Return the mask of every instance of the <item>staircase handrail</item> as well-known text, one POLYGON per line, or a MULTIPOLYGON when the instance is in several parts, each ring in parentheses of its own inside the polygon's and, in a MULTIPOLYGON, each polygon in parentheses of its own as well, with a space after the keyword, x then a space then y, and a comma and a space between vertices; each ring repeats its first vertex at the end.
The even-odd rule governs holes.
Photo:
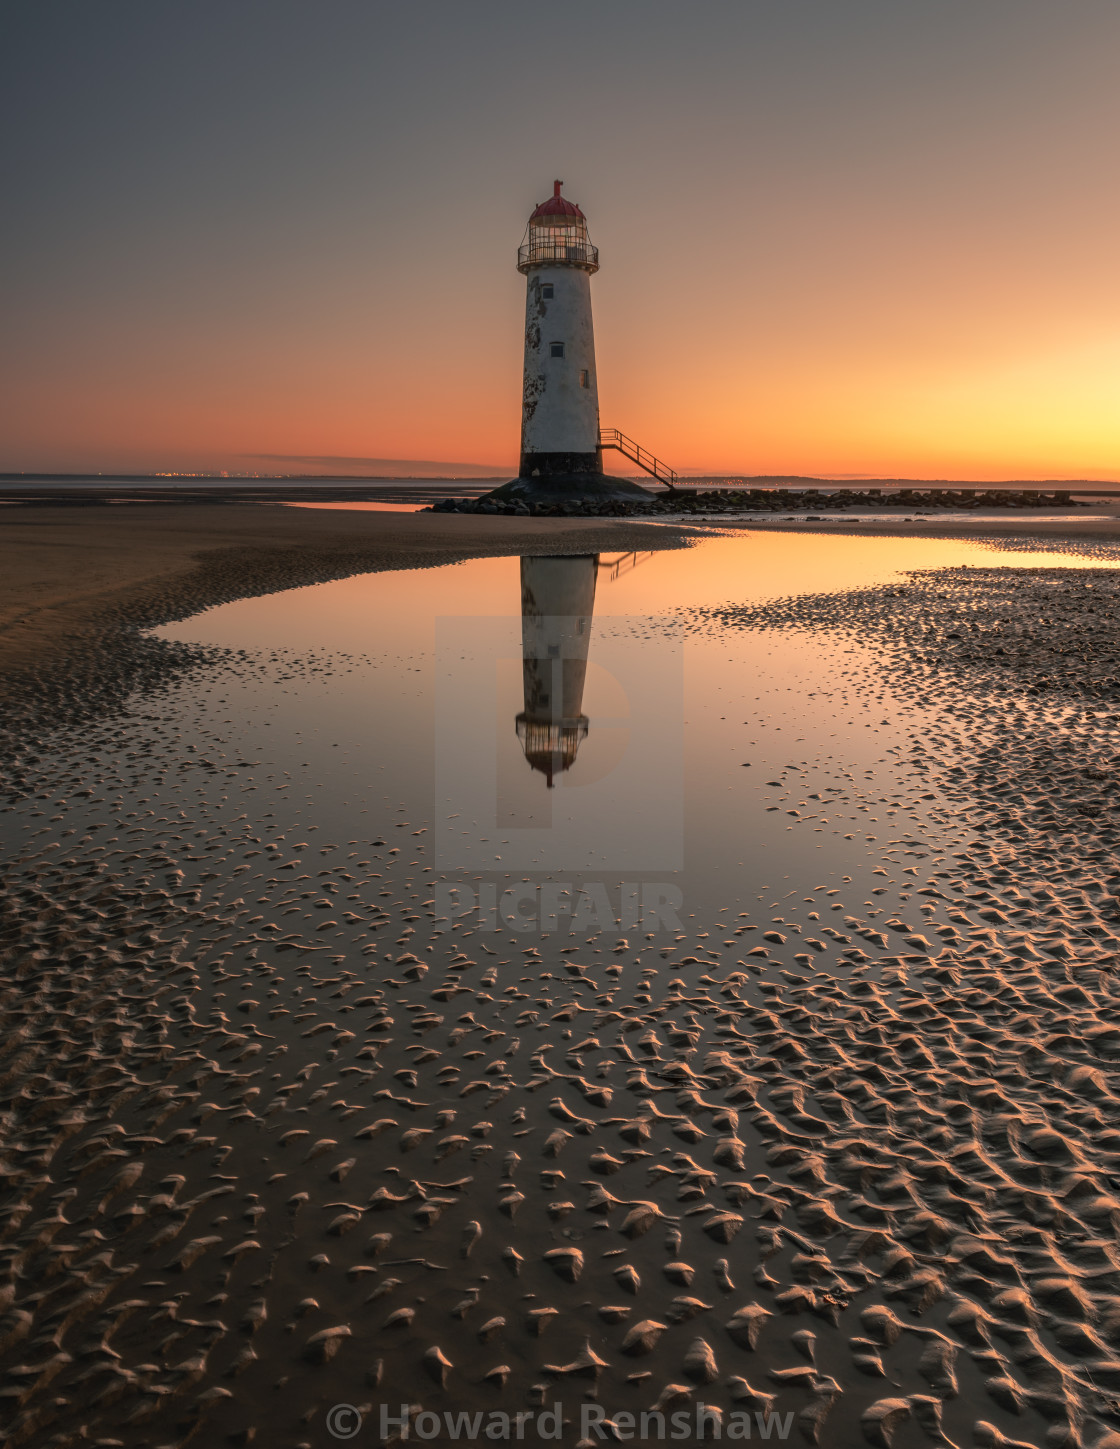
POLYGON ((615 448, 673 491, 678 481, 676 472, 620 430, 612 428, 600 428, 600 448, 615 448))

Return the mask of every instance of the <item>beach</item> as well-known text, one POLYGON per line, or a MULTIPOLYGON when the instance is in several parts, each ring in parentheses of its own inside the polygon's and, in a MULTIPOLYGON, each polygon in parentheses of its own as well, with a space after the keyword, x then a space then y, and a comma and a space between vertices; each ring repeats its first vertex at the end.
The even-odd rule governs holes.
POLYGON ((548 1449, 741 1443, 845 1449, 1120 1449, 1120 446, 1116 333, 1120 4, 884 4, 540 6, 38 3, 8 7, 0 474, 0 1449, 386 1449, 504 1443, 548 1449))
MULTIPOLYGON (((527 936, 439 918, 424 807, 389 806, 326 840, 312 774, 299 810, 284 772, 237 731, 245 700, 268 698, 260 728, 281 728, 281 691, 319 691, 361 666, 354 657, 172 642, 146 631, 231 601, 374 571, 432 569, 463 558, 695 548, 701 533, 662 525, 321 511, 230 505, 217 509, 12 510, 1 517, 0 668, 4 675, 3 1082, 4 1401, 13 1445, 117 1444, 394 1442, 449 1412, 535 1417, 557 1405, 557 1443, 656 1442, 682 1412, 692 1439, 739 1431, 829 1446, 942 1444, 1110 1449, 1120 1441, 1120 1033, 1117 1029, 1120 863, 1116 796, 1120 573, 1092 555, 1120 538, 1115 520, 960 526, 999 547, 1066 548, 1081 561, 917 569, 882 584, 678 609, 686 639, 818 650, 808 690, 884 733, 891 773, 875 775, 823 732, 786 748, 755 782, 758 807, 806 844, 824 827, 866 865, 825 885, 822 868, 759 894, 756 880, 669 936, 606 928, 527 936)), ((902 521, 832 528, 914 534, 902 521)))
POLYGON ((222 601, 372 569, 421 566, 457 558, 556 546, 558 552, 648 546, 649 529, 611 524, 609 538, 598 520, 548 521, 445 517, 382 513, 361 514, 254 504, 124 505, 99 508, 7 507, 0 511, 0 668, 9 672, 42 663, 66 640, 73 644, 110 615, 140 624, 158 623, 222 601))
MULTIPOLYGON (((211 489, 211 499, 186 505, 123 503, 94 508, 5 506, 0 512, 0 668, 10 673, 48 659, 62 640, 77 640, 106 613, 152 624, 221 601, 368 569, 409 566, 452 558, 556 548, 557 552, 663 546, 675 535, 687 538, 692 520, 651 526, 625 520, 492 518, 478 515, 391 514, 221 501, 221 489, 211 489)), ((1067 519, 1036 521, 1027 510, 994 519, 945 520, 934 515, 921 525, 933 535, 1000 539, 1018 535, 1043 540, 1107 541, 1120 535, 1120 508, 1108 503, 1067 519)), ((861 519, 856 512, 854 522, 758 516, 716 520, 720 527, 778 529, 831 527, 889 534, 911 530, 911 520, 861 519)))

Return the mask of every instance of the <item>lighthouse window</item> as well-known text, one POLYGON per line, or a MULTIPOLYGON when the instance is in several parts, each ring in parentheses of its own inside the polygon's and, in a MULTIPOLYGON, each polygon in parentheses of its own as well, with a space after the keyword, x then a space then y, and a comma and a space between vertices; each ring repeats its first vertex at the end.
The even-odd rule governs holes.
POLYGON ((541 289, 541 296, 543 300, 552 300, 554 297, 554 284, 542 284, 541 289))
POLYGON ((580 375, 580 384, 581 388, 588 389, 590 388, 589 370, 581 370, 580 375))
POLYGON ((550 353, 552 358, 564 358, 564 342, 552 342, 550 345, 550 353))

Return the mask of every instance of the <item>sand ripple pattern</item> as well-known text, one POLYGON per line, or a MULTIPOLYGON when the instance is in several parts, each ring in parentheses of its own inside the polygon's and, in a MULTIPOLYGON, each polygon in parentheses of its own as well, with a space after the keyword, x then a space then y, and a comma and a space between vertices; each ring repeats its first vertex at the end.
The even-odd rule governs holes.
MULTIPOLYGON (((430 933, 431 909, 422 893, 409 910, 401 885, 421 883, 424 821, 394 821, 411 859, 392 864, 388 827, 339 863, 288 833, 246 849, 253 822, 208 835, 200 817, 147 819, 141 792, 177 763, 157 723, 112 779, 93 726, 83 742, 93 773, 41 742, 20 743, 7 802, 22 818, 84 790, 120 805, 118 850, 49 838, 8 864, 0 897, 3 967, 1 1389, 11 1444, 324 1443, 331 1404, 518 1411, 561 1400, 572 1445, 583 1400, 633 1412, 705 1402, 723 1414, 788 1412, 801 1443, 1114 1446, 1120 1442, 1120 1064, 1114 606, 1111 577, 1076 575, 1083 594, 1065 610, 1049 570, 1018 594, 979 570, 919 576, 893 589, 696 618, 696 628, 810 628, 875 641, 913 713, 900 729, 946 820, 966 818, 975 834, 965 853, 913 880, 913 903, 934 906, 937 921, 851 917, 827 969, 786 957, 781 940, 665 962, 637 941, 594 938, 564 952, 430 933), (271 873, 249 901, 222 889, 260 855, 271 873), (959 626, 1000 615, 999 645, 959 626), (393 901, 361 892, 374 873, 393 901)), ((235 782, 248 765, 215 754, 191 767, 235 782)))

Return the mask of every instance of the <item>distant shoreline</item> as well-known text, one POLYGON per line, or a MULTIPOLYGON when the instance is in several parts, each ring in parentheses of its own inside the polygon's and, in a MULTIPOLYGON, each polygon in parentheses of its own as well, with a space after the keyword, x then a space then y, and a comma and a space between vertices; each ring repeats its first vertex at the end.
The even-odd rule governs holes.
POLYGON ((494 484, 510 476, 505 473, 489 475, 417 475, 395 474, 345 475, 308 474, 112 473, 20 473, 0 472, 0 487, 42 484, 55 484, 63 487, 82 486, 97 487, 118 484, 149 484, 171 488, 183 485, 243 486, 287 484, 302 485, 311 484, 367 486, 371 484, 409 484, 426 485, 436 483, 475 484, 494 484))
MULTIPOLYGON (((305 487, 362 488, 404 485, 422 488, 440 484, 481 489, 508 479, 514 470, 490 475, 331 474, 95 473, 36 473, 0 472, 0 493, 29 487, 84 488, 145 485, 171 490, 192 486, 242 489, 295 486, 305 487)), ((1120 493, 1120 481, 1058 478, 985 480, 807 475, 697 474, 680 474, 681 484, 738 487, 824 488, 839 491, 883 488, 1069 491, 1108 495, 1120 493)), ((625 475, 655 487, 647 474, 625 475)))

